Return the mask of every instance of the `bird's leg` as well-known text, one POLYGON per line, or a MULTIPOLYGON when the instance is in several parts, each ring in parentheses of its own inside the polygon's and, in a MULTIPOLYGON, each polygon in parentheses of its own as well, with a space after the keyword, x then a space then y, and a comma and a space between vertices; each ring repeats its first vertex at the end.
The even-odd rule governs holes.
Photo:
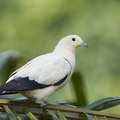
POLYGON ((51 102, 47 100, 44 100, 44 103, 40 104, 40 107, 44 107, 44 106, 52 104, 51 103, 51 102))
POLYGON ((70 105, 65 102, 61 101, 57 101, 51 102, 47 100, 45 100, 43 104, 39 105, 42 107, 48 105, 53 105, 62 106, 71 107, 75 107, 77 106, 70 105))

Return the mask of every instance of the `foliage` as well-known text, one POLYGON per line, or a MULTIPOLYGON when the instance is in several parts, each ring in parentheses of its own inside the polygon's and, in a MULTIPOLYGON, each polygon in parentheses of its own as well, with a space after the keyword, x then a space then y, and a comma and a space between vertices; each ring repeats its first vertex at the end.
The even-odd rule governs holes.
POLYGON ((112 107, 119 105, 120 105, 120 97, 108 97, 106 98, 101 99, 97 101, 96 101, 93 103, 85 107, 84 109, 96 110, 99 111, 112 107))
POLYGON ((16 69, 18 64, 22 61, 22 56, 16 51, 11 50, 0 54, 0 84, 4 84, 8 78, 9 75, 16 69))
POLYGON ((72 82, 71 80, 75 93, 76 97, 75 95, 76 99, 77 100, 73 102, 75 103, 71 103, 78 106, 81 106, 82 107, 87 105, 87 101, 86 96, 85 86, 82 74, 79 72, 77 72, 75 71, 72 76, 72 82))
POLYGON ((31 103, 20 102, 22 103, 18 102, 20 101, 16 102, 7 100, 7 101, 2 100, 2 102, 0 99, 0 107, 1 105, 0 111, 4 111, 7 113, 1 113, 0 116, 1 119, 4 119, 2 118, 4 115, 4 118, 6 120, 28 120, 28 118, 31 119, 29 120, 43 120, 47 118, 47 120, 49 119, 52 120, 67 120, 67 118, 76 119, 76 118, 82 120, 101 120, 106 117, 106 119, 110 119, 109 118, 112 120, 112 119, 116 120, 120 119, 120 116, 118 115, 109 114, 105 114, 102 112, 95 112, 98 111, 99 111, 113 107, 120 104, 120 97, 108 97, 110 98, 105 98, 97 101, 87 106, 83 109, 79 109, 74 107, 75 108, 61 106, 57 106, 51 105, 41 108, 39 104, 31 103), (26 118, 22 116, 19 114, 17 113, 21 113, 24 114, 29 117, 26 117, 26 118), (91 111, 91 108, 92 110, 96 110, 97 111, 91 111), (31 105, 32 107, 34 109, 31 109, 31 105), (38 108, 40 108, 39 110, 38 112, 38 108), (20 105, 21 107, 21 108, 19 107, 20 105), (90 110, 88 110, 89 108, 90 110), (42 117, 39 117, 40 116, 42 117))

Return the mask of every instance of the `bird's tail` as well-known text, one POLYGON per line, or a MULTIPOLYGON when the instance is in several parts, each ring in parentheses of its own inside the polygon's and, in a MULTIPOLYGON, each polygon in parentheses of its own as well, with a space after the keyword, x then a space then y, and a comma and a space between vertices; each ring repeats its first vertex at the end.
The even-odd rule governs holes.
POLYGON ((19 92, 11 91, 0 91, 0 95, 4 95, 13 94, 15 94, 19 92))
POLYGON ((15 94, 16 93, 19 93, 15 91, 11 91, 9 89, 7 89, 7 87, 5 87, 6 86, 6 84, 3 85, 2 86, 0 86, 0 95, 15 94), (5 89, 6 88, 6 89, 5 89))

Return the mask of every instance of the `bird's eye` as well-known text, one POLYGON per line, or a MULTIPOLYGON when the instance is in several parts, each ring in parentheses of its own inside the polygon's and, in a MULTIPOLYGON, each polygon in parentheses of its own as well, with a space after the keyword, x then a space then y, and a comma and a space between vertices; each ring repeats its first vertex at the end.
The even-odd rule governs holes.
POLYGON ((73 38, 72 37, 72 41, 75 41, 77 39, 73 38))

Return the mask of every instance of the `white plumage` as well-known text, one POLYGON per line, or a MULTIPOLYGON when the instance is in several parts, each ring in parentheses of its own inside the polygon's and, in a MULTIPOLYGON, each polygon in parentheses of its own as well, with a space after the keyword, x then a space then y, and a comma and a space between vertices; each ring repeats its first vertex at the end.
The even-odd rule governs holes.
POLYGON ((50 53, 43 55, 39 56, 35 58, 19 69, 15 71, 4 85, 0 86, 0 93, 3 94, 7 94, 13 92, 18 92, 33 101, 41 101, 39 100, 45 101, 52 93, 66 85, 66 84, 71 77, 72 74, 75 66, 75 49, 80 46, 84 46, 88 47, 88 45, 82 41, 82 40, 79 36, 75 35, 69 35, 60 40, 60 41, 57 45, 52 53, 50 53))

